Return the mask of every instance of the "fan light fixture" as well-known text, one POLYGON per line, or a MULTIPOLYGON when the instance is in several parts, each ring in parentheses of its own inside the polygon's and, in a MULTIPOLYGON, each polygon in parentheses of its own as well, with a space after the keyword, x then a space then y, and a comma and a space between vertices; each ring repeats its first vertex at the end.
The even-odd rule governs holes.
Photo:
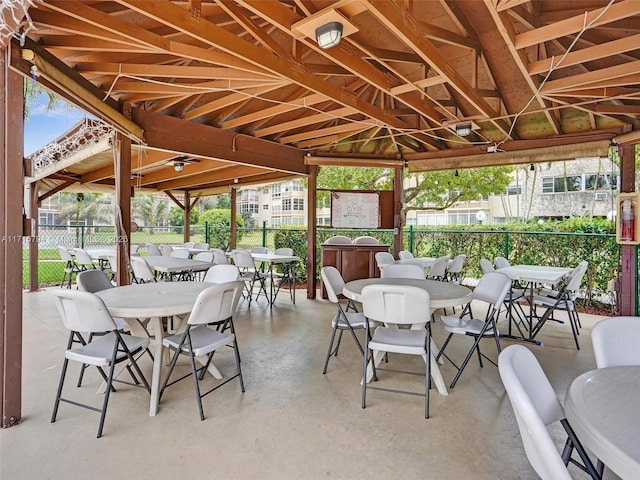
POLYGON ((175 161, 173 164, 174 168, 176 172, 182 172, 184 168, 185 164, 184 162, 180 161, 175 161))
POLYGON ((468 124, 459 124, 455 126, 455 130, 457 135, 463 137, 469 136, 472 131, 472 126, 469 122, 468 124))
POLYGON ((334 21, 317 28, 315 31, 316 40, 320 48, 327 49, 338 45, 342 37, 343 29, 343 25, 339 22, 334 21))

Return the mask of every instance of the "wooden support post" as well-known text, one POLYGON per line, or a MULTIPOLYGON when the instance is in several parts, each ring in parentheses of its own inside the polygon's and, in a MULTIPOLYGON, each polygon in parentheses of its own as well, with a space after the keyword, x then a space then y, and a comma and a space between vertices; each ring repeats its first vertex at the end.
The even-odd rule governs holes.
POLYGON ((307 299, 316 299, 317 278, 315 273, 317 267, 316 256, 316 249, 317 237, 316 230, 317 184, 318 166, 313 165, 309 166, 307 204, 307 259, 306 263, 307 279, 307 299))
POLYGON ((236 187, 231 187, 230 197, 230 204, 231 208, 230 215, 230 249, 232 250, 236 248, 236 237, 237 233, 236 222, 236 195, 237 191, 236 187))
POLYGON ((10 58, 10 47, 0 48, 0 108, 4 114, 0 116, 0 144, 2 148, 0 155, 0 238, 0 303, 2 307, 0 314, 0 394, 1 426, 5 428, 21 423, 22 361, 22 254, 23 219, 22 215, 23 199, 23 138, 24 134, 23 111, 23 78, 9 68, 10 58))
MULTIPOLYGON (((635 245, 621 245, 620 297, 619 302, 620 315, 633 316, 636 314, 636 298, 637 294, 635 273, 637 261, 635 245)), ((621 182, 621 193, 635 192, 635 145, 630 144, 619 147, 621 182)))
POLYGON ((116 228, 117 282, 118 286, 127 285, 130 283, 128 264, 130 253, 131 227, 131 139, 119 133, 117 133, 116 142, 118 150, 117 155, 117 162, 115 180, 117 205, 120 210, 121 226, 116 220, 116 228))
POLYGON ((393 249, 396 259, 400 250, 403 250, 402 211, 403 176, 403 167, 397 167, 394 169, 393 192, 393 204, 394 240, 393 249))

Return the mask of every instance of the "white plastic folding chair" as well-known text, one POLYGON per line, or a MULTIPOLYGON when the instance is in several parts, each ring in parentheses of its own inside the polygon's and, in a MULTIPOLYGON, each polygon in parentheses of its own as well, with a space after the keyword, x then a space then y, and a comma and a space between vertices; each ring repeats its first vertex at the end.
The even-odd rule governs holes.
POLYGON ((479 263, 482 273, 485 274, 495 270, 494 265, 488 259, 482 258, 479 263))
POLYGON ((484 319, 474 318, 471 306, 471 302, 466 305, 459 317, 447 316, 441 316, 441 321, 445 330, 449 334, 438 354, 437 359, 443 356, 456 368, 457 372, 449 388, 454 387, 473 354, 477 352, 480 367, 484 367, 482 360, 484 358, 496 366, 498 364, 481 352, 480 343, 483 338, 494 338, 498 355, 501 350, 498 330, 496 324, 498 314, 510 287, 511 283, 510 277, 503 273, 495 271, 483 275, 472 293, 472 300, 483 302, 487 304, 487 310, 484 319), (474 341, 463 362, 459 366, 444 352, 455 334, 473 337, 474 341))
POLYGON ((146 246, 147 251, 150 256, 161 256, 162 254, 161 250, 160 249, 157 245, 152 243, 147 243, 146 246))
POLYGON ((460 284, 461 284, 464 276, 464 270, 466 259, 466 254, 460 254, 455 256, 451 262, 447 267, 446 280, 460 284))
POLYGON ((166 388, 185 378, 192 376, 201 420, 205 419, 202 403, 202 398, 234 379, 238 377, 242 393, 245 391, 241 368, 240 358, 233 320, 233 315, 243 288, 243 282, 234 282, 214 285, 202 291, 197 298, 188 320, 184 332, 165 338, 162 344, 174 352, 165 378, 159 394, 161 398, 166 388), (225 346, 230 346, 234 350, 236 370, 232 375, 201 394, 200 385, 216 351, 225 346), (169 382, 177 361, 181 355, 189 356, 191 368, 190 372, 173 381, 169 382), (212 324, 227 324, 230 330, 230 334, 212 328, 212 324), (207 359, 200 368, 196 368, 195 358, 206 355, 207 359))
POLYGON ((232 256, 234 263, 239 269, 241 273, 241 279, 245 284, 245 297, 248 298, 250 306, 253 296, 253 290, 256 283, 260 285, 255 299, 257 300, 261 292, 264 293, 265 298, 269 298, 266 290, 265 283, 266 278, 263 272, 256 268, 254 260, 249 251, 245 250, 232 250, 232 256))
POLYGON ((595 324, 592 330, 591 336, 596 364, 598 368, 603 368, 617 366, 640 365, 640 317, 632 316, 622 316, 602 319, 595 324))
POLYGON ((183 248, 187 249, 194 248, 195 248, 195 243, 193 242, 186 242, 183 244, 183 248))
POLYGON ((209 250, 213 255, 213 263, 216 264, 225 264, 229 263, 229 259, 223 249, 213 248, 209 250))
POLYGON ((400 251, 398 254, 399 259, 403 260, 406 259, 410 259, 414 258, 414 254, 409 251, 402 250, 404 251, 400 251))
POLYGON ((214 253, 211 251, 206 251, 204 252, 200 252, 193 256, 194 261, 195 260, 202 261, 206 262, 213 263, 214 257, 214 253))
MULTIPOLYGON (((128 361, 135 371, 136 377, 142 380, 145 387, 150 394, 150 387, 135 359, 135 355, 146 350, 149 344, 149 338, 121 334, 103 302, 99 297, 90 292, 71 290, 56 292, 56 306, 65 326, 70 332, 51 420, 52 424, 56 419, 60 402, 64 402, 99 412, 100 418, 97 437, 102 435, 110 393, 115 390, 113 382, 129 383, 114 378, 115 365, 123 361, 128 361), (107 383, 101 408, 76 401, 62 396, 63 388, 69 361, 96 366, 102 378, 107 383), (86 343, 82 335, 83 332, 103 334, 86 343), (110 368, 106 374, 104 368, 110 368)), ((135 386, 142 386, 136 381, 135 386)))
POLYGON ((155 282, 157 281, 153 272, 144 258, 145 257, 131 257, 132 279, 134 283, 142 283, 155 282))
POLYGON ((137 254, 139 250, 139 245, 135 244, 131 244, 130 247, 130 254, 133 255, 137 254))
POLYGON ((495 264, 497 269, 499 269, 511 266, 509 261, 504 257, 499 256, 495 258, 495 264))
MULTIPOLYGON (((363 365, 362 398, 362 408, 366 408, 366 394, 368 389, 415 395, 425 395, 425 418, 429 418, 429 388, 431 372, 431 362, 430 339, 431 335, 430 318, 430 301, 428 292, 420 287, 377 284, 365 286, 362 291, 365 320, 365 353, 363 365), (383 371, 387 369, 375 368, 375 352, 381 352, 422 356, 425 362, 424 393, 370 385, 366 381, 369 364, 373 369, 373 380, 378 381, 377 371, 383 371), (377 326, 371 337, 371 321, 384 325, 377 326), (410 326, 410 329, 393 328, 392 326, 410 326)), ((400 370, 392 370, 397 373, 417 373, 400 370)))
POLYGON ((199 249, 205 250, 210 248, 209 244, 207 243, 196 243, 194 247, 194 248, 199 249))
POLYGON ((351 244, 352 242, 350 238, 345 236, 340 235, 336 235, 327 239, 324 243, 327 244, 351 244))
POLYGON ((424 270, 420 265, 406 264, 390 264, 383 267, 380 272, 381 274, 381 278, 400 278, 424 280, 425 276, 424 270))
POLYGON ((260 254, 264 254, 268 253, 268 249, 267 247, 257 246, 258 247, 253 247, 249 250, 251 254, 252 253, 260 254))
POLYGON ((384 266, 392 264, 395 262, 393 255, 387 252, 377 252, 375 255, 375 259, 377 267, 378 267, 381 271, 384 266))
POLYGON ((232 282, 240 280, 241 278, 240 270, 236 265, 227 263, 228 264, 218 264, 213 266, 208 269, 203 281, 218 284, 232 282))
POLYGON ((352 242, 354 244, 379 244, 378 240, 376 238, 369 236, 360 236, 355 238, 352 242))
POLYGON ((443 256, 436 259, 429 268, 427 275, 427 278, 435 280, 444 280, 446 277, 446 271, 448 263, 450 259, 448 256, 443 256))
POLYGON ((556 291, 545 290, 546 295, 534 295, 533 300, 534 315, 539 319, 533 329, 532 335, 535 336, 549 319, 559 320, 553 317, 556 311, 566 311, 577 350, 580 349, 578 338, 580 324, 579 313, 577 309, 576 301, 582 280, 588 268, 588 261, 582 261, 569 274, 563 288, 556 292, 556 291), (546 308, 542 316, 538 316, 535 310, 538 306, 546 308))
MULTIPOLYGON (((273 278, 275 286, 274 296, 276 298, 282 286, 285 285, 288 287, 290 297, 293 301, 293 290, 295 286, 294 282, 295 276, 294 276, 296 265, 295 261, 290 263, 280 263, 272 266, 273 270, 273 278)), ((288 247, 281 247, 274 250, 274 255, 293 256, 294 252, 292 248, 288 247)))
POLYGON ((531 351, 522 345, 510 345, 503 350, 498 359, 498 370, 514 412, 527 458, 538 475, 544 480, 568 480, 572 478, 567 468, 569 461, 595 478, 601 478, 602 469, 599 464, 597 472, 565 417, 564 410, 554 390, 536 358, 531 351), (568 435, 561 455, 546 427, 560 421, 568 435), (570 457, 575 447, 583 463, 570 457))
POLYGON ((323 370, 323 374, 326 374, 331 355, 337 357, 343 333, 346 329, 350 332, 361 354, 364 355, 364 351, 362 346, 356 335, 355 330, 361 329, 365 329, 365 318, 363 313, 359 312, 352 300, 349 300, 345 308, 341 305, 340 298, 345 283, 340 273, 335 267, 329 266, 321 268, 321 278, 327 292, 328 299, 338 307, 335 315, 332 320, 332 333, 330 343, 328 348, 323 370), (335 337, 339 331, 337 341, 335 337), (350 308, 355 311, 349 312, 350 308))
POLYGON ((61 283, 61 287, 64 288, 66 280, 68 280, 68 288, 70 288, 73 280, 73 275, 78 273, 81 269, 75 262, 73 257, 66 248, 62 246, 58 246, 57 248, 60 257, 62 261, 66 262, 63 268, 63 275, 61 283))
POLYGON ((158 247, 162 256, 171 256, 173 249, 170 245, 159 245, 158 247))
POLYGON ((178 249, 172 249, 171 253, 168 255, 171 257, 178 258, 187 259, 190 257, 190 253, 188 249, 180 248, 176 248, 178 249))
MULTIPOLYGON (((507 310, 507 314, 511 323, 510 325, 515 325, 519 332, 521 337, 525 337, 527 316, 519 302, 525 297, 525 289, 521 288, 515 288, 513 282, 503 304, 507 310)), ((484 274, 495 271, 495 267, 490 260, 484 258, 480 260, 480 266, 483 273, 484 274)))
POLYGON ((73 254, 75 258, 75 261, 81 270, 95 269, 96 265, 94 264, 93 260, 86 250, 82 248, 73 248, 73 254))

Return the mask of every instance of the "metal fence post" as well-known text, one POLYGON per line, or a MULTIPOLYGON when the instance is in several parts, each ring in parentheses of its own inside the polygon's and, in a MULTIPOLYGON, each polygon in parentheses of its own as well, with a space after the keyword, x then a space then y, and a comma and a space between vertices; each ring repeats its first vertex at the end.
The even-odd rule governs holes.
POLYGON ((210 236, 209 225, 208 221, 205 221, 205 226, 204 224, 205 230, 205 242, 208 244, 210 244, 210 236))
POLYGON ((267 220, 263 221, 262 230, 262 246, 265 247, 267 246, 267 220))
POLYGON ((509 231, 505 232, 505 258, 508 259, 509 257, 509 231))
POLYGON ((408 245, 408 250, 412 253, 414 253, 414 234, 413 225, 409 225, 408 245))
POLYGON ((81 231, 81 235, 80 248, 85 248, 85 226, 83 225, 81 226, 80 227, 81 231))

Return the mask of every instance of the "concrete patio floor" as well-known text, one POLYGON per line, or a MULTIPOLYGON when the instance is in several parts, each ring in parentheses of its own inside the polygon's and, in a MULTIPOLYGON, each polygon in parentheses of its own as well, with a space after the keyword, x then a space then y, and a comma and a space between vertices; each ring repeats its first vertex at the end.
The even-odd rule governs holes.
MULTIPOLYGON (((349 336, 344 337, 339 356, 331 359, 326 376, 322 372, 335 306, 326 300, 307 300, 300 290, 295 307, 282 292, 273 309, 267 308, 264 298, 250 305, 242 301, 235 319, 246 389, 243 395, 236 380, 203 399, 206 421, 199 421, 192 381, 186 380, 166 390, 157 417, 148 417, 149 397, 145 391, 121 384, 111 397, 102 439, 95 439, 99 414, 62 403, 56 423, 49 422, 68 334, 55 311, 51 290, 24 294, 23 383, 23 424, 0 432, 0 477, 4 480, 152 478, 231 479, 437 479, 532 479, 537 477, 527 461, 511 407, 495 367, 487 363, 482 370, 474 358, 447 397, 431 391, 430 419, 423 418, 423 397, 368 391, 367 409, 360 408, 362 359, 349 336)), ((549 322, 540 333, 543 346, 527 345, 536 354, 562 401, 572 379, 595 366, 590 338, 591 327, 602 317, 582 313, 581 350, 576 351, 568 324, 549 322)), ((76 364, 70 370, 65 392, 98 404, 100 397, 95 393, 100 381, 95 369, 87 371, 82 389, 72 386, 78 371, 76 364)), ((380 382, 422 390, 422 377, 380 372, 380 382)), ((420 370, 424 367, 420 359, 394 355, 388 366, 420 370)), ((446 352, 460 360, 470 347, 470 338, 455 338, 446 352)), ((233 356, 229 350, 216 353, 216 365, 225 373, 233 369, 233 356)), ((441 345, 446 336, 439 321, 433 327, 434 339, 441 345)), ((448 385, 456 372, 448 362, 440 368, 448 385)), ((483 351, 495 358, 495 345, 489 340, 484 342, 483 351)), ((558 445, 563 444, 565 437, 560 427, 552 431, 558 445)), ((574 478, 587 478, 586 474, 572 466, 568 467, 574 478)), ((143 369, 150 379, 150 360, 143 359, 143 369)), ((514 341, 502 339, 503 348, 514 341)), ((605 478, 617 478, 608 471, 605 478)))

